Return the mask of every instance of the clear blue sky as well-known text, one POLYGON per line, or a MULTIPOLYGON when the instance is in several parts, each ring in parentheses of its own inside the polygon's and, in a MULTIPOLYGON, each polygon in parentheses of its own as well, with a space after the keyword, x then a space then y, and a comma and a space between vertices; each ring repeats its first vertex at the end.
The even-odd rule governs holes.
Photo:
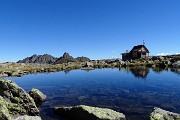
POLYGON ((152 55, 156 55, 160 53, 180 53, 180 0, 0 0, 0 62, 9 61, 16 61, 35 54, 43 54, 47 53, 57 57, 61 56, 65 51, 70 53, 73 57, 82 56, 86 56, 92 59, 97 59, 117 57, 121 57, 120 54, 126 50, 130 50, 135 45, 142 44, 143 40, 144 40, 152 55))

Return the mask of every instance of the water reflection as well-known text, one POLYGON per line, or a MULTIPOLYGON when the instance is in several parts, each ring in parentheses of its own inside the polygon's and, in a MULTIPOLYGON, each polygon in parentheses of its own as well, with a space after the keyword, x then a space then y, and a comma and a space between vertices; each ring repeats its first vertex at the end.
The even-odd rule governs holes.
POLYGON ((172 68, 171 71, 177 74, 180 74, 180 68, 172 68))
POLYGON ((146 67, 132 67, 131 69, 130 67, 131 74, 132 72, 134 76, 138 78, 141 78, 145 79, 146 78, 148 74, 150 69, 146 67))
POLYGON ((161 73, 165 71, 169 71, 173 72, 177 74, 180 74, 180 68, 168 68, 154 67, 151 68, 147 67, 132 67, 128 68, 122 68, 118 70, 126 70, 128 74, 129 70, 135 77, 144 79, 147 78, 148 75, 150 71, 150 69, 156 73, 161 73))
POLYGON ((127 67, 125 68, 121 68, 119 69, 120 73, 122 70, 128 72, 126 73, 131 73, 137 78, 139 78, 146 79, 148 74, 149 74, 150 68, 146 67, 127 67))
MULTIPOLYGON (((150 69, 156 73, 162 73, 164 71, 169 71, 173 72, 177 74, 180 74, 180 68, 171 68, 157 67, 153 67, 149 68, 149 67, 142 66, 140 67, 125 67, 119 68, 119 71, 124 70, 122 71, 127 71, 127 73, 131 72, 135 77, 144 79, 147 78, 147 77, 149 73, 150 69)), ((87 72, 89 72, 94 70, 96 69, 80 69, 87 72)), ((64 70, 65 75, 66 74, 69 74, 70 71, 73 71, 71 70, 64 70)))
POLYGON ((172 73, 174 72, 178 73, 179 69, 169 69, 165 71, 160 74, 151 70, 151 68, 139 67, 132 68, 121 68, 120 70, 116 69, 97 69, 87 72, 80 70, 73 70, 68 73, 60 72, 45 74, 29 75, 19 78, 8 78, 15 81, 16 83, 27 91, 31 90, 34 87, 40 90, 48 96, 47 100, 42 104, 41 108, 42 120, 55 120, 50 108, 59 105, 65 106, 80 105, 80 104, 100 107, 109 108, 114 110, 125 114, 128 120, 148 120, 153 107, 158 107, 174 112, 180 113, 180 85, 180 77, 176 74, 172 73), (139 79, 139 78, 148 79, 145 81, 139 79))
POLYGON ((65 70, 64 73, 67 74, 72 70, 65 70))
POLYGON ((158 67, 153 67, 152 70, 157 73, 160 73, 164 71, 164 70, 168 70, 166 68, 158 67))

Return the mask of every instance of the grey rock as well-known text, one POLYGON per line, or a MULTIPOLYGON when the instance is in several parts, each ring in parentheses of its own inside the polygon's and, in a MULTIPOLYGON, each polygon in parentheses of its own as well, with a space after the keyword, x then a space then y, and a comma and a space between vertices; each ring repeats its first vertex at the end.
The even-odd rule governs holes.
POLYGON ((164 110, 160 108, 155 107, 153 111, 150 116, 150 120, 180 120, 180 114, 175 113, 164 110))
POLYGON ((29 94, 34 100, 37 106, 41 105, 44 100, 46 99, 46 94, 45 96, 42 92, 37 89, 35 89, 33 88, 29 93, 29 94))
POLYGON ((41 117, 37 116, 33 116, 23 115, 24 116, 19 116, 13 119, 16 120, 42 120, 41 117))
POLYGON ((86 62, 85 66, 83 67, 93 67, 95 65, 91 62, 86 62))
POLYGON ((39 111, 32 97, 24 91, 21 87, 17 86, 17 84, 10 80, 0 80, 0 97, 1 95, 6 102, 7 102, 6 105, 9 104, 11 104, 7 106, 10 107, 10 106, 12 107, 7 109, 10 110, 11 110, 11 114, 15 114, 28 115, 36 116, 39 115, 39 111))
POLYGON ((173 63, 173 67, 176 68, 180 68, 180 61, 176 61, 178 62, 173 63))
POLYGON ((8 77, 8 75, 4 73, 1 73, 0 76, 0 78, 8 77))
POLYGON ((18 70, 18 71, 13 72, 11 76, 14 77, 22 77, 24 75, 23 71, 18 70))
POLYGON ((8 76, 11 76, 12 74, 12 72, 10 71, 5 71, 2 73, 8 76))
POLYGON ((120 113, 110 109, 104 108, 93 107, 82 105, 78 105, 80 106, 66 107, 55 107, 54 110, 55 114, 60 115, 60 116, 69 120, 75 120, 73 119, 82 120, 124 120, 126 119, 124 114, 120 113))

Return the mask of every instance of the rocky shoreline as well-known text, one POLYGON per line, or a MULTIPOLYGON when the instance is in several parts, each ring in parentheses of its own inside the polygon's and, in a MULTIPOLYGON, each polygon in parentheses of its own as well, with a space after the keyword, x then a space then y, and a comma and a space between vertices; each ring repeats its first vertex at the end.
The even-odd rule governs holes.
POLYGON ((68 71, 76 69, 88 70, 92 70, 98 68, 124 68, 143 67, 151 68, 154 70, 170 69, 170 70, 179 74, 180 72, 180 56, 178 55, 176 56, 159 56, 149 57, 144 59, 140 59, 127 61, 123 61, 119 59, 114 59, 98 60, 82 61, 81 59, 81 62, 73 61, 75 62, 67 62, 59 64, 52 64, 32 63, 13 63, 15 62, 0 63, 0 78, 7 77, 22 77, 23 75, 40 73, 44 73, 62 71, 68 71))
MULTIPOLYGON (((28 93, 30 94, 27 93, 20 87, 17 84, 10 80, 0 80, 0 119, 3 120, 41 120, 40 113, 39 109, 38 108, 41 104, 46 99, 46 95, 45 95, 40 91, 38 89, 34 89, 34 88, 28 93)), ((75 120, 73 119, 82 120, 126 120, 125 114, 106 108, 93 107, 84 105, 77 105, 79 106, 59 107, 58 106, 53 108, 54 114, 58 115, 63 118, 69 120, 75 120)), ((180 114, 175 113, 171 112, 158 108, 157 109, 156 106, 150 115, 149 120, 180 120, 180 114)))
MULTIPOLYGON (((15 120, 13 119, 20 120, 29 120, 33 119, 37 120, 41 120, 40 115, 39 117, 40 112, 34 101, 34 99, 20 87, 17 84, 10 80, 0 80, 0 116, 1 120, 15 120)), ((34 91, 32 95, 37 96, 39 93, 39 91, 35 92, 34 91)), ((42 98, 43 100, 46 98, 42 98)))

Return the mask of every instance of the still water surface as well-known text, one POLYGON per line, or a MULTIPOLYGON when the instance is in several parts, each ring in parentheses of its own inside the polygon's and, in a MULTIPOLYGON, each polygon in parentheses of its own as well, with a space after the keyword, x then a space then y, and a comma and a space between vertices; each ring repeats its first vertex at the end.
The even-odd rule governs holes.
POLYGON ((148 120, 150 112, 152 111, 153 107, 160 107, 167 110, 180 113, 180 74, 175 73, 170 71, 164 71, 158 72, 148 68, 146 69, 108 69, 97 69, 90 71, 77 70, 73 70, 68 72, 60 72, 41 74, 37 74, 27 75, 23 77, 19 78, 8 78, 14 81, 20 86, 28 92, 33 88, 36 88, 40 90, 48 96, 47 101, 42 104, 41 111, 41 115, 44 120, 54 120, 51 109, 50 108, 57 105, 63 105, 67 106, 72 105, 81 105, 79 104, 94 106, 110 108, 117 111, 121 112, 125 114, 128 120, 148 120))

